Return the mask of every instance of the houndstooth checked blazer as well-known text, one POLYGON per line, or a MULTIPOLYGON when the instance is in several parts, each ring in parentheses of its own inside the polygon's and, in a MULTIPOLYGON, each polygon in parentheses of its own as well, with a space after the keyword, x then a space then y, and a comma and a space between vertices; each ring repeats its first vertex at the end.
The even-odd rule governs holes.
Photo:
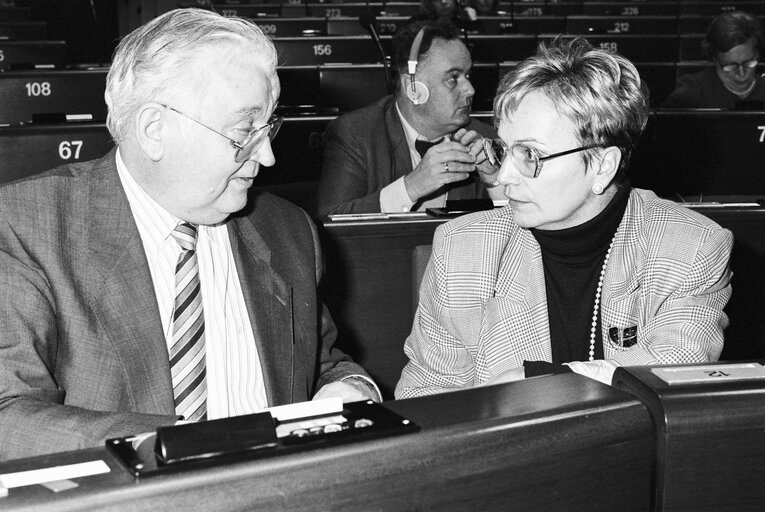
MULTIPOLYGON (((475 386, 522 364, 524 360, 551 361, 551 347, 541 250, 531 233, 515 224, 510 206, 498 210, 467 215, 440 226, 434 236, 433 251, 424 276, 413 328, 403 348, 409 360, 396 387, 396 399, 424 395, 475 386)), ((602 339, 605 358, 619 365, 664 364, 715 361, 723 349, 723 331, 729 322, 723 310, 731 294, 729 260, 733 235, 704 216, 657 197, 653 192, 633 189, 616 236, 603 283, 601 306, 602 339)), ((592 302, 595 297, 581 297, 592 302)))

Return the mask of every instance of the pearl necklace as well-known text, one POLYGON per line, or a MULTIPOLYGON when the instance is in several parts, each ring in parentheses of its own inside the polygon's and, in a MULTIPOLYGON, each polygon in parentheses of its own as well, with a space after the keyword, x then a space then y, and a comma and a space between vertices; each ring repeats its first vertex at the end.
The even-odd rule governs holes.
POLYGON ((616 232, 611 241, 602 266, 599 278, 595 297, 590 336, 589 361, 594 361, 598 314, 599 310, 602 287, 607 266, 609 259, 616 237, 616 232))

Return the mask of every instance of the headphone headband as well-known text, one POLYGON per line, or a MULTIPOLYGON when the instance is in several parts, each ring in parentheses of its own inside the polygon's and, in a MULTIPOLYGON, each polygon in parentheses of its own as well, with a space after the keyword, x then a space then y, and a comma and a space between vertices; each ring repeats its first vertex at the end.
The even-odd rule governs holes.
POLYGON ((423 38, 425 34, 425 27, 422 27, 416 35, 410 50, 408 65, 408 72, 410 80, 407 95, 414 105, 419 105, 427 102, 429 95, 429 90, 425 84, 417 81, 415 75, 418 62, 418 57, 423 38))
POLYGON ((416 67, 418 63, 418 58, 419 52, 425 33, 425 27, 422 27, 416 35, 411 47, 410 52, 408 63, 408 72, 410 75, 414 75, 416 71, 416 67))

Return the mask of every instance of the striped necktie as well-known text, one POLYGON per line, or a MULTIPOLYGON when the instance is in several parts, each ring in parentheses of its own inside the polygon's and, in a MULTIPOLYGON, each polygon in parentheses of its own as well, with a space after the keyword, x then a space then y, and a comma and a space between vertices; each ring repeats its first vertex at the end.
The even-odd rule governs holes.
POLYGON ((176 415, 181 415, 188 421, 207 420, 207 411, 206 402, 207 398, 204 324, 198 262, 195 250, 197 238, 197 226, 185 222, 179 224, 172 234, 182 249, 176 267, 175 277, 176 283, 176 293, 172 323, 172 341, 170 349, 170 363, 176 415))

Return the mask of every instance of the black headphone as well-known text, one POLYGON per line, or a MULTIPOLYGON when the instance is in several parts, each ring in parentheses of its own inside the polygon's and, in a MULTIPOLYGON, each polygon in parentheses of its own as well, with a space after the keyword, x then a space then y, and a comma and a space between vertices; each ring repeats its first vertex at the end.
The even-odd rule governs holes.
POLYGON ((407 87, 406 95, 414 105, 418 105, 426 103, 429 98, 429 88, 422 82, 417 81, 415 75, 418 62, 418 56, 420 48, 425 32, 425 26, 418 31, 413 43, 410 52, 408 63, 408 72, 410 79, 409 86, 407 87))

